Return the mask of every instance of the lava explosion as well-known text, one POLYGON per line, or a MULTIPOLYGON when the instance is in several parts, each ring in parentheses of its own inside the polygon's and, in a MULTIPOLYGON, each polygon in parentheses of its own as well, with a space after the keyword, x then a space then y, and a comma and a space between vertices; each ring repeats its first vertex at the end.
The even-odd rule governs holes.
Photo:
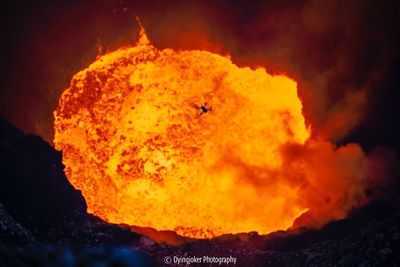
POLYGON ((143 31, 137 46, 124 48, 102 56, 86 69, 76 74, 62 96, 55 114, 55 147, 62 151, 66 175, 75 188, 81 190, 90 212, 109 222, 154 228, 158 230, 173 230, 182 235, 197 238, 207 238, 223 234, 256 231, 262 234, 291 227, 299 217, 308 219, 307 223, 316 224, 343 217, 353 207, 363 202, 363 168, 365 160, 361 149, 356 145, 337 148, 327 142, 311 140, 310 131, 302 114, 302 104, 297 93, 296 82, 282 75, 272 76, 263 69, 239 68, 226 57, 204 51, 175 51, 170 49, 160 50, 151 45, 143 31), (213 110, 201 115, 197 107, 206 102, 213 110))

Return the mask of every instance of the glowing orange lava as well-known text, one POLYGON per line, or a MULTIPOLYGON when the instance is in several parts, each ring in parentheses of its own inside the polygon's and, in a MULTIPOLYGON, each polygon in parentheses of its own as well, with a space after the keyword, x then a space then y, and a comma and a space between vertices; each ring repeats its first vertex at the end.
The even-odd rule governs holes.
POLYGON ((55 114, 55 147, 62 151, 66 174, 73 186, 82 191, 87 203, 88 211, 109 222, 154 228, 158 230, 173 230, 182 235, 197 238, 207 238, 223 234, 256 231, 263 234, 292 226, 294 220, 310 208, 298 193, 303 184, 297 184, 281 177, 284 160, 282 148, 290 144, 302 146, 309 139, 310 131, 302 114, 302 104, 298 96, 296 82, 282 75, 272 76, 263 69, 238 68, 229 58, 204 51, 176 51, 169 49, 160 50, 150 44, 143 31, 137 46, 123 48, 102 56, 86 69, 76 74, 62 96, 55 114), (201 115, 197 107, 206 102, 213 110, 201 115))

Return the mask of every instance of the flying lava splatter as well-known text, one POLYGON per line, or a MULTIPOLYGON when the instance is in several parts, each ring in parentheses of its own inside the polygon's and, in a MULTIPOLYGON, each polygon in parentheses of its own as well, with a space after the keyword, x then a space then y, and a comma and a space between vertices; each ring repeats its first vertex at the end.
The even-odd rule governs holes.
POLYGON ((271 75, 263 68, 238 67, 228 57, 201 50, 178 51, 170 49, 161 50, 151 45, 142 27, 140 39, 135 46, 122 48, 101 56, 87 68, 76 74, 62 95, 55 113, 55 147, 62 151, 66 174, 71 183, 81 191, 87 203, 88 211, 111 223, 122 223, 134 226, 149 227, 159 230, 172 230, 184 236, 196 238, 209 238, 229 233, 256 231, 263 234, 301 224, 320 225, 330 220, 343 218, 353 207, 361 205, 367 200, 364 194, 366 158, 357 144, 338 147, 326 141, 312 138, 312 126, 306 124, 297 90, 297 83, 284 75, 271 75), (213 110, 201 115, 197 106, 207 103, 213 110))

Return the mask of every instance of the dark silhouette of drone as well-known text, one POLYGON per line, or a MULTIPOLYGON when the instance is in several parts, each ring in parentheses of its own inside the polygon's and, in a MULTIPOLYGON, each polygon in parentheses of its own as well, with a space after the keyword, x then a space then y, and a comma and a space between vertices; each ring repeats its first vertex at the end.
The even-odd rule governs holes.
POLYGON ((196 108, 198 109, 202 110, 201 111, 199 115, 201 115, 208 112, 208 111, 212 111, 212 109, 210 108, 205 107, 207 106, 207 103, 205 103, 201 106, 196 108))

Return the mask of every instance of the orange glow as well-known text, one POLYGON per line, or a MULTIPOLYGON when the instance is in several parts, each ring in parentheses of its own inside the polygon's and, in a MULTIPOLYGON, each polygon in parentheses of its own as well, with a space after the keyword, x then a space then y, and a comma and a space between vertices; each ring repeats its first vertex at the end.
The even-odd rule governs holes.
MULTIPOLYGON (((288 152, 282 148, 289 145, 306 146, 310 137, 310 131, 302 114, 302 104, 298 96, 296 82, 282 75, 272 76, 262 69, 238 68, 229 58, 204 51, 175 51, 170 49, 160 50, 151 45, 143 30, 136 46, 123 48, 100 57, 86 69, 76 74, 62 96, 55 114, 55 147, 62 151, 66 174, 73 186, 82 191, 87 203, 88 211, 111 223, 121 223, 142 227, 151 227, 158 230, 172 230, 184 236, 198 238, 209 238, 223 234, 256 231, 262 234, 291 227, 295 220, 318 204, 304 199, 304 192, 312 192, 312 198, 319 202, 318 192, 313 189, 302 191, 305 184, 285 177, 288 152), (213 110, 201 115, 198 107, 206 102, 213 110)), ((306 163, 296 160, 296 169, 303 168, 306 163)), ((315 180, 319 179, 318 173, 307 171, 315 180)), ((356 155, 362 155, 361 151, 356 150, 356 155)))

